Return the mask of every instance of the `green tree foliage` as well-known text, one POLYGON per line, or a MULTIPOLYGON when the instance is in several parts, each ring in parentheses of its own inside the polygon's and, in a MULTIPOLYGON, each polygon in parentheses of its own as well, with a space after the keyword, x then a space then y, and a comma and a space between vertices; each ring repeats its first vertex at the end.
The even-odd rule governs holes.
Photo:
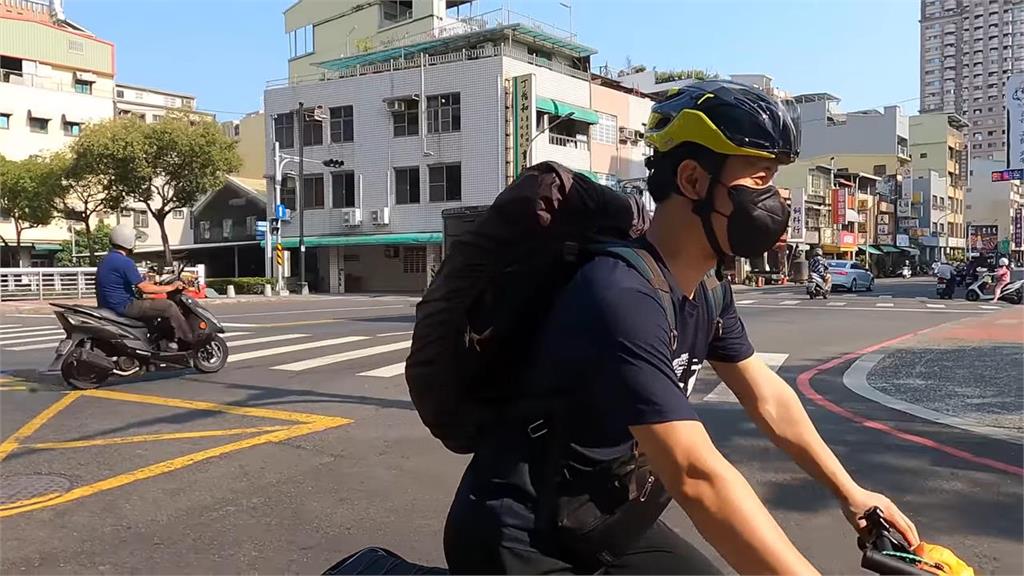
POLYGON ((95 265, 95 254, 105 253, 110 248, 109 235, 112 227, 104 222, 99 222, 96 226, 86 230, 77 230, 73 232, 75 238, 74 243, 69 239, 61 242, 61 250, 55 255, 56 265, 62 267, 82 266, 82 262, 73 258, 72 254, 90 254, 90 266, 95 265))
POLYGON ((676 70, 658 71, 655 73, 656 83, 662 83, 676 81, 686 79, 692 79, 700 81, 718 79, 720 75, 710 70, 692 69, 685 69, 683 70, 676 70))
MULTIPOLYGON (((15 242, 20 266, 24 266, 21 251, 21 241, 24 230, 48 225, 55 217, 56 198, 61 194, 61 180, 63 164, 58 158, 34 155, 20 161, 9 161, 0 156, 0 212, 12 220, 15 227, 15 242)), ((8 239, 2 239, 4 243, 8 245, 8 239)))

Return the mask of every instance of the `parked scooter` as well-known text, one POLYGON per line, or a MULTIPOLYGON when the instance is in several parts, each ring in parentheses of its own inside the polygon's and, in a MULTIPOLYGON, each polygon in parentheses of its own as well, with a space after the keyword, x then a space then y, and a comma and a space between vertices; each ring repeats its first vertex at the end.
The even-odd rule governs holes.
MULTIPOLYGON (((969 301, 973 302, 980 301, 993 300, 994 294, 994 278, 992 273, 985 272, 980 274, 977 280, 968 287, 965 297, 969 301)), ((1012 304, 1020 304, 1024 299, 1024 280, 1017 280, 1009 283, 1003 287, 999 299, 1012 304)))
POLYGON ((912 269, 909 263, 905 263, 901 269, 900 274, 904 279, 908 279, 912 277, 912 269))
POLYGON ((812 300, 819 296, 825 299, 829 298, 830 292, 830 288, 827 284, 825 278, 818 274, 812 272, 809 274, 809 278, 806 286, 807 294, 812 300))
MULTIPOLYGON (((167 293, 167 298, 178 306, 196 336, 194 348, 182 343, 179 351, 168 351, 166 345, 172 332, 169 322, 165 319, 147 323, 119 315, 111 310, 88 306, 51 303, 56 308, 55 315, 66 333, 66 338, 59 343, 48 371, 53 372, 59 371, 67 384, 78 389, 90 389, 101 385, 112 375, 125 377, 166 367, 175 369, 193 367, 200 372, 211 373, 221 370, 228 360, 228 348, 220 334, 225 332, 222 325, 211 312, 180 289, 167 293)), ((181 279, 182 265, 172 273, 161 278, 157 283, 167 285, 181 279)))

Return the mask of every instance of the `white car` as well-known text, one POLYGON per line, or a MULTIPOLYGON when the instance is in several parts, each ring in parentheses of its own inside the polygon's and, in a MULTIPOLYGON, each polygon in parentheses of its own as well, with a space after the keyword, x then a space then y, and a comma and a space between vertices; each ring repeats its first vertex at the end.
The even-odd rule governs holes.
POLYGON ((827 262, 832 278, 832 288, 834 291, 837 286, 851 292, 863 289, 869 291, 873 290, 873 285, 875 280, 873 274, 858 262, 846 260, 831 260, 827 262))

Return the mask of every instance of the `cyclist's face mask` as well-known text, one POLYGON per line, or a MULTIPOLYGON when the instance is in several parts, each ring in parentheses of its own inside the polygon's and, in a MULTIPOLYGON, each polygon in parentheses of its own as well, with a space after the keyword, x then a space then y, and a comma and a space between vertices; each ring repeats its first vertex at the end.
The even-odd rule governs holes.
POLYGON ((731 213, 726 214, 713 207, 713 211, 727 218, 727 238, 733 255, 751 259, 760 256, 777 243, 787 227, 790 216, 790 210, 774 185, 761 188, 755 188, 742 185, 734 185, 726 188, 733 207, 731 213))

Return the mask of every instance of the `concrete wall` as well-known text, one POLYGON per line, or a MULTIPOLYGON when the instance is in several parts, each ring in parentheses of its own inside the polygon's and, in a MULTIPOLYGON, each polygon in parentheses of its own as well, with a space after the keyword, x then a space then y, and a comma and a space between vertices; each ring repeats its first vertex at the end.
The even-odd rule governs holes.
POLYGON ((614 139, 614 144, 602 144, 595 139, 596 126, 591 131, 591 165, 595 172, 613 174, 620 179, 626 179, 644 177, 647 173, 642 161, 646 155, 646 147, 642 139, 643 130, 650 113, 652 100, 595 84, 593 84, 591 98, 593 108, 597 111, 615 116, 616 120, 614 139), (618 133, 622 128, 631 128, 639 133, 641 139, 633 141, 619 140, 618 133))
POLYGON ((236 174, 242 177, 259 179, 265 177, 267 148, 266 121, 264 112, 260 112, 245 115, 239 122, 239 136, 237 142, 237 149, 243 164, 236 174))
POLYGON ((897 154, 897 136, 909 139, 909 122, 898 106, 887 106, 882 113, 846 113, 846 124, 828 125, 829 102, 819 101, 800 104, 801 126, 801 155, 808 156, 844 154, 869 155, 897 154))
POLYGON ((1012 242, 1013 209, 1018 206, 1024 206, 1024 186, 1020 181, 1010 182, 991 182, 990 172, 1005 169, 1005 163, 979 159, 972 162, 971 186, 966 197, 966 206, 965 221, 970 224, 995 224, 999 226, 999 239, 1009 238, 1012 242))
POLYGON ((8 17, 9 11, 6 7, 4 17, 0 19, 0 54, 49 64, 54 66, 84 70, 110 76, 115 74, 115 52, 113 44, 89 35, 64 29, 45 22, 8 17))

